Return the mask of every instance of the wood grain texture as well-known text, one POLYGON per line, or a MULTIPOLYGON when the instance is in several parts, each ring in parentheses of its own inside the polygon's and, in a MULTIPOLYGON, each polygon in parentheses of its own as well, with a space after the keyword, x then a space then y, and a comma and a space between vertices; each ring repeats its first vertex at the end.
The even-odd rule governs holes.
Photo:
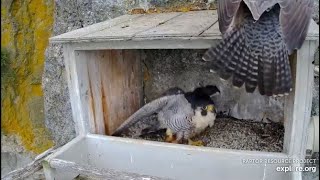
MULTIPOLYGON (((89 134, 76 143, 68 144, 63 147, 49 158, 45 161, 50 164, 52 159, 64 160, 84 169, 92 169, 99 174, 100 170, 110 172, 115 172, 111 170, 121 171, 125 174, 129 172, 140 174, 146 174, 151 176, 162 177, 185 180, 210 179, 222 180, 251 179, 267 180, 288 179, 293 176, 289 173, 278 173, 274 171, 277 166, 290 166, 292 163, 266 163, 265 160, 278 160, 290 158, 287 154, 283 153, 264 152, 254 151, 242 151, 230 149, 189 146, 169 143, 169 144, 153 141, 148 141, 110 136, 106 136, 94 134, 89 134), (195 173, 195 167, 201 168, 201 173, 195 173), (230 174, 230 168, 236 170, 230 174)), ((67 169, 65 165, 54 168, 58 166, 52 166, 48 165, 46 170, 51 172, 51 179, 72 179, 78 175, 83 176, 84 174, 73 169, 67 169)), ((112 180, 121 178, 105 178, 112 180)), ((135 176, 130 176, 133 180, 135 176)))
POLYGON ((107 41, 101 40, 93 42, 86 42, 76 43, 72 44, 73 48, 79 50, 93 50, 114 49, 206 49, 219 42, 217 39, 210 39, 206 37, 203 37, 203 39, 199 39, 196 36, 194 40, 191 36, 185 39, 180 38, 179 40, 171 38, 155 37, 156 38, 146 40, 142 39, 140 39, 136 41, 130 40, 126 41, 118 40, 107 41))
POLYGON ((315 40, 319 41, 319 27, 317 23, 312 19, 311 19, 308 30, 306 40, 315 40))
POLYGON ((307 137, 307 131, 310 120, 311 115, 312 97, 313 81, 314 75, 313 76, 314 68, 313 62, 314 58, 314 54, 317 46, 315 41, 305 41, 301 48, 297 52, 291 59, 291 65, 293 80, 294 80, 293 87, 293 91, 286 97, 285 102, 284 112, 285 118, 284 123, 285 127, 284 146, 284 152, 297 158, 303 159, 305 156, 307 137))
POLYGON ((78 84, 82 81, 82 76, 79 72, 79 70, 84 68, 77 69, 81 66, 78 65, 83 63, 80 58, 79 63, 75 55, 75 50, 69 45, 64 45, 63 48, 65 67, 66 65, 66 75, 69 92, 70 99, 72 110, 72 114, 75 125, 76 134, 79 135, 88 133, 90 129, 87 115, 87 111, 83 111, 82 105, 84 101, 80 95, 80 91, 83 89, 83 85, 78 84))
MULTIPOLYGON (((210 39, 218 40, 221 39, 221 34, 218 27, 217 18, 217 12, 214 10, 206 10, 204 11, 195 11, 180 13, 163 13, 155 14, 133 15, 125 15, 114 19, 99 23, 54 37, 50 38, 50 43, 62 43, 77 42, 81 43, 86 42, 107 42, 117 40, 121 42, 130 40, 140 43, 134 46, 138 49, 139 45, 143 48, 145 42, 141 42, 141 40, 154 40, 156 37, 164 40, 176 40, 191 39, 191 42, 196 41, 210 39)), ((318 25, 312 20, 310 24, 306 40, 318 40, 319 34, 318 25)), ((196 48, 197 43, 193 45, 196 48)), ((171 42, 167 42, 168 45, 171 42)))
POLYGON ((133 113, 140 108, 142 101, 142 72, 140 64, 140 52, 137 50, 111 50, 89 51, 76 51, 72 48, 66 48, 66 54, 65 58, 66 64, 67 76, 74 120, 75 121, 77 134, 85 134, 89 133, 104 134, 110 134, 124 121, 133 113))
POLYGON ((124 121, 133 113, 140 108, 142 101, 142 78, 141 74, 142 72, 140 64, 140 52, 136 50, 103 50, 101 51, 83 51, 84 55, 87 59, 89 100, 88 101, 90 107, 89 110, 89 116, 94 119, 89 123, 94 123, 95 133, 102 134, 110 134, 124 121))
POLYGON ((31 162, 25 166, 21 168, 15 170, 3 176, 2 176, 1 180, 9 180, 24 179, 28 177, 34 173, 42 169, 42 161, 48 156, 53 153, 57 147, 53 147, 49 149, 40 154, 31 162))
POLYGON ((221 35, 220 31, 219 30, 219 25, 220 24, 216 23, 215 24, 201 34, 200 36, 205 37, 220 37, 221 35))
POLYGON ((105 90, 106 102, 105 100, 106 106, 110 107, 109 110, 109 114, 108 118, 104 118, 105 124, 107 124, 109 128, 105 131, 109 134, 111 133, 119 126, 142 105, 143 96, 142 87, 142 72, 140 58, 140 52, 136 50, 111 50, 106 53, 106 57, 109 57, 108 61, 102 61, 107 64, 105 64, 106 70, 104 76, 102 76, 103 84, 105 90))
POLYGON ((71 39, 77 39, 88 34, 91 34, 95 32, 104 30, 122 23, 124 23, 128 21, 131 21, 143 15, 141 14, 137 14, 135 15, 125 15, 112 19, 98 23, 82 28, 72 31, 66 33, 50 38, 50 41, 54 41, 58 39, 68 40, 71 39))
POLYGON ((105 100, 103 95, 104 95, 102 84, 101 75, 103 73, 103 69, 101 69, 101 63, 103 54, 100 53, 102 52, 96 52, 98 51, 91 52, 87 51, 86 53, 88 58, 87 60, 88 74, 89 79, 90 95, 89 101, 91 110, 93 115, 95 128, 95 133, 100 134, 105 134, 106 126, 104 122, 104 112, 106 113, 108 112, 105 112, 103 104, 105 100))
POLYGON ((155 37, 162 36, 171 37, 188 36, 192 37, 193 36, 197 36, 206 30, 215 23, 216 23, 218 18, 216 12, 217 11, 190 11, 192 12, 183 13, 183 14, 172 19, 156 27, 143 32, 137 34, 136 37, 155 37))
POLYGON ((135 34, 146 31, 159 25, 160 24, 164 23, 167 21, 180 15, 182 13, 175 12, 171 12, 173 13, 168 13, 152 14, 140 16, 140 17, 132 21, 130 21, 112 27, 98 32, 88 34, 88 35, 82 37, 83 39, 100 38, 106 38, 110 39, 119 38, 127 39, 133 37, 135 34))
POLYGON ((76 90, 80 91, 78 92, 80 100, 80 103, 76 105, 81 107, 80 108, 81 112, 79 112, 82 116, 82 121, 85 121, 87 132, 93 133, 97 133, 96 124, 94 105, 92 94, 94 93, 91 86, 90 76, 89 75, 90 69, 88 68, 88 64, 91 59, 90 58, 90 53, 87 53, 87 51, 75 51, 75 60, 77 75, 77 80, 78 88, 77 86, 76 90))

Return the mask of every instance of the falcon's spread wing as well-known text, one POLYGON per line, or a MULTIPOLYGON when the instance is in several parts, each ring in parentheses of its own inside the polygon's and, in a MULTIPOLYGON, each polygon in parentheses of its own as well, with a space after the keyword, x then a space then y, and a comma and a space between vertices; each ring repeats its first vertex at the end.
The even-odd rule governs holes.
POLYGON ((222 33, 224 34, 232 23, 235 16, 239 8, 240 4, 243 1, 241 0, 219 0, 218 3, 218 12, 219 28, 221 32, 222 33))
POLYGON ((211 48, 204 54, 203 59, 210 62, 213 69, 218 72, 221 78, 226 79, 233 77, 233 85, 239 87, 245 84, 246 92, 253 92, 258 85, 261 95, 278 95, 285 94, 291 91, 292 87, 292 80, 288 56, 294 49, 300 48, 306 36, 308 27, 311 17, 311 9, 313 4, 313 0, 271 0, 267 1, 261 0, 218 0, 218 6, 219 26, 220 30, 224 35, 223 40, 215 47, 211 48))
POLYGON ((143 118, 151 115, 158 112, 164 108, 170 100, 174 100, 177 96, 175 95, 171 95, 173 96, 165 96, 152 101, 141 108, 128 118, 125 122, 121 124, 121 126, 117 128, 115 132, 111 135, 116 136, 117 136, 121 134, 121 133, 132 125, 136 123, 143 118))
POLYGON ((225 33, 230 26, 234 25, 234 21, 242 15, 240 6, 242 2, 248 7, 254 19, 258 20, 263 13, 269 8, 273 6, 278 3, 281 7, 280 14, 280 21, 282 32, 283 37, 290 55, 294 49, 299 49, 306 37, 308 28, 311 18, 313 8, 314 0, 218 0, 218 6, 219 26, 221 33, 225 33))
POLYGON ((281 6, 280 17, 280 22, 284 40, 286 42, 287 48, 290 55, 292 53, 294 49, 298 49, 302 46, 303 42, 306 38, 308 29, 312 14, 313 8, 314 0, 299 0, 295 1, 289 0, 279 0, 280 8, 281 6))

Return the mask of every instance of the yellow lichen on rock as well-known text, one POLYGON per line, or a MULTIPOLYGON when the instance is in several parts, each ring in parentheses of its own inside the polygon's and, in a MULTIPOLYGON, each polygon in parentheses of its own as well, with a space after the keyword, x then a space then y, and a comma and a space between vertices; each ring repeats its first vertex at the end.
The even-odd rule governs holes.
POLYGON ((5 134, 13 134, 19 137, 26 150, 36 153, 39 153, 53 146, 53 142, 49 136, 49 133, 44 124, 43 94, 41 86, 41 79, 45 57, 45 50, 48 44, 48 40, 52 31, 54 19, 54 0, 14 0, 12 1, 1 1, 1 23, 2 27, 1 32, 1 47, 6 49, 9 53, 10 62, 10 66, 15 72, 14 76, 15 81, 8 82, 4 87, 6 93, 2 100, 1 107, 1 128, 5 134))

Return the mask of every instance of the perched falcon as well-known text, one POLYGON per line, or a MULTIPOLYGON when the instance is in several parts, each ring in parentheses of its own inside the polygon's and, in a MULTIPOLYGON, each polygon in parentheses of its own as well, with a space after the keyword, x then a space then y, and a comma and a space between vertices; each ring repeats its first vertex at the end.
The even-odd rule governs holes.
POLYGON ((218 92, 221 93, 216 86, 207 86, 198 88, 191 92, 184 93, 181 89, 173 89, 167 92, 164 96, 152 101, 141 108, 128 118, 112 135, 117 137, 132 125, 136 123, 143 118, 151 115, 157 112, 157 118, 159 122, 156 127, 158 130, 162 129, 166 129, 166 142, 184 143, 188 139, 188 143, 194 145, 201 145, 201 142, 193 142, 190 138, 202 132, 204 129, 213 125, 216 118, 216 112, 214 104, 210 97, 212 95, 218 92))
POLYGON ((292 89, 292 79, 288 55, 292 54, 295 49, 299 49, 302 45, 306 37, 313 8, 313 4, 314 0, 218 0, 218 10, 219 28, 223 36, 222 41, 215 47, 210 48, 203 56, 203 60, 208 61, 214 71, 217 72, 222 79, 227 80, 232 76, 232 82, 234 86, 240 87, 244 84, 247 92, 252 93, 258 87, 260 94, 270 96, 280 96, 289 93, 292 89))

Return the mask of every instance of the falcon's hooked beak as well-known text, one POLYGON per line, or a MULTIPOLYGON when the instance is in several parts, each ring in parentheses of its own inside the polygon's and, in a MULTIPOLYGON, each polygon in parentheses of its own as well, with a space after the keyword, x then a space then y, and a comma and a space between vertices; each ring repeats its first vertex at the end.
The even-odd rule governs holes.
POLYGON ((216 114, 216 110, 214 106, 214 105, 211 104, 206 106, 202 108, 201 109, 201 115, 203 116, 207 116, 208 113, 211 113, 216 114))
POLYGON ((211 112, 215 112, 215 108, 214 105, 207 105, 206 108, 207 111, 211 112))
POLYGON ((215 108, 213 104, 210 104, 202 108, 201 109, 201 115, 203 116, 207 116, 209 114, 217 114, 216 108, 215 108))

